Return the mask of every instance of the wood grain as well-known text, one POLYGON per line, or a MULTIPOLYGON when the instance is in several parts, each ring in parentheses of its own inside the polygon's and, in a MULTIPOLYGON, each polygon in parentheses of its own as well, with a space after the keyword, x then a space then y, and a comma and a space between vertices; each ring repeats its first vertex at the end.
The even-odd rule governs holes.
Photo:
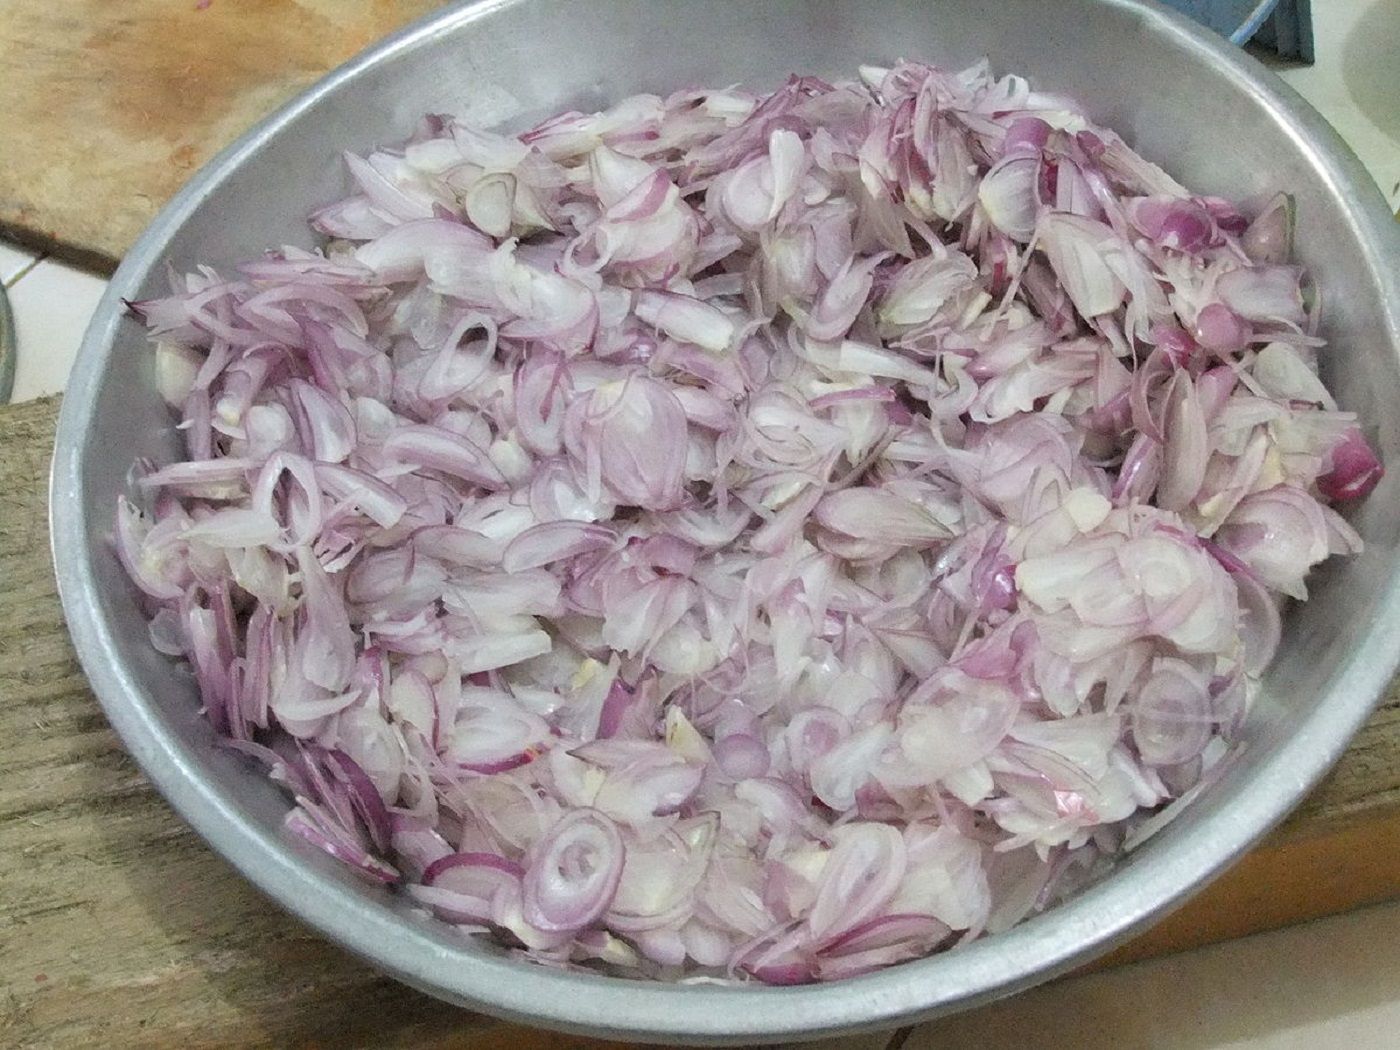
POLYGON ((388 32, 440 5, 442 0, 210 0, 206 7, 194 0, 7 0, 0 7, 0 229, 14 238, 110 269, 158 210, 205 161, 267 113, 388 32))
MULTIPOLYGON (((86 685, 63 626, 47 549, 45 491, 57 398, 0 410, 0 809, 0 1046, 22 1050, 76 1047, 207 1048, 421 1047, 436 1050, 609 1046, 497 1023, 433 1001, 378 975, 278 910, 207 849, 158 797, 119 745, 86 685)), ((1249 933, 1400 895, 1400 697, 1395 688, 1326 782, 1267 843, 1183 909, 1112 958, 1125 961, 1249 933)))
POLYGON ((122 748, 87 687, 64 628, 47 548, 45 489, 58 400, 49 399, 0 410, 0 803, 0 1046, 21 1050, 88 1046, 160 1048, 249 1047, 405 1047, 484 1050, 511 1047, 607 1046, 594 1041, 529 1033, 437 1002, 379 975, 277 909, 208 849, 160 799, 122 748))

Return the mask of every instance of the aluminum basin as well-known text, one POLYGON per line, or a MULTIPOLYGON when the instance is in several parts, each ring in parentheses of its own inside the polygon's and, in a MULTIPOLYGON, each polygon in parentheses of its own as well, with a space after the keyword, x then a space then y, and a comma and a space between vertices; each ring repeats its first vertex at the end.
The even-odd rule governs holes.
POLYGON ((978 1004, 1047 979, 1113 946, 1201 887, 1282 818, 1337 759, 1389 680, 1400 655, 1396 560, 1400 479, 1400 250, 1381 195, 1361 166, 1320 116, 1253 59, 1178 15, 1135 0, 891 0, 884 2, 489 0, 436 13, 341 68, 218 156, 162 212, 120 266, 85 338, 61 413, 51 494, 54 554, 64 605, 78 653, 107 714, 151 779, 208 843, 279 903, 377 967, 436 996, 505 1017, 574 1031, 654 1041, 761 1042, 890 1026, 978 1004), (1298 196, 1300 257, 1315 276, 1325 307, 1324 375, 1343 406, 1358 412, 1392 473, 1352 518, 1368 549, 1317 574, 1313 600, 1288 616, 1284 642, 1251 718, 1242 759, 1184 815, 1085 893, 1011 931, 936 957, 828 986, 787 988, 652 984, 538 968, 437 923, 280 831, 288 799, 241 759, 215 748, 189 677, 151 649, 135 596, 108 545, 115 499, 136 456, 169 462, 180 450, 169 416, 156 392, 142 329, 120 302, 162 293, 166 260, 182 271, 204 261, 225 267, 279 243, 314 244, 303 216, 348 189, 339 153, 402 139, 423 112, 450 112, 482 124, 516 128, 563 109, 600 107, 628 93, 737 82, 771 88, 793 71, 850 77, 859 63, 911 58, 963 65, 984 55, 1048 88, 1072 94, 1148 156, 1200 191, 1245 198, 1284 188, 1298 196))

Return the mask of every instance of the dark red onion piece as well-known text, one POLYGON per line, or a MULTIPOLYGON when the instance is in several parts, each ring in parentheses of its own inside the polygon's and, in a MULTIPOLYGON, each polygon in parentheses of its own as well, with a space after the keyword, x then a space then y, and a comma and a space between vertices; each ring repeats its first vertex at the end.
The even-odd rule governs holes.
POLYGON ((1002 545, 1005 532, 1004 528, 994 542, 989 542, 983 549, 972 569, 972 589, 981 610, 1008 610, 1016 604, 1015 565, 1004 552, 1002 545))
POLYGON ((1150 334, 1151 342, 1164 351, 1172 365, 1178 368, 1186 366, 1191 360, 1198 347, 1191 335, 1178 325, 1159 323, 1153 325, 1150 334))
POLYGON ((1214 351, 1234 351, 1243 347, 1251 335, 1251 327, 1222 303, 1210 303, 1197 316, 1194 335, 1199 345, 1214 351))
POLYGON ((1384 476, 1385 470, 1358 428, 1353 427, 1347 430, 1340 441, 1333 447, 1329 455, 1328 470, 1317 479, 1318 489, 1327 499, 1338 502, 1359 499, 1369 494, 1384 476))
POLYGON ((1128 210, 1131 220, 1140 231, 1163 248, 1194 254, 1210 246, 1215 237, 1215 226, 1208 211, 1191 199, 1151 197, 1137 199, 1130 204, 1128 210))
POLYGON ((1248 225, 1248 221, 1233 202, 1217 196, 1199 196, 1194 199, 1205 208, 1220 229, 1224 232, 1237 237, 1244 233, 1248 225))
POLYGON ((452 877, 447 873, 467 874, 496 873, 487 877, 488 881, 495 881, 495 875, 502 875, 519 880, 524 878, 525 872, 521 865, 505 857, 495 854, 476 852, 460 852, 450 854, 436 860, 425 869, 422 880, 426 885, 458 883, 463 880, 452 877))
POLYGON ((1075 133, 1075 142, 1086 157, 1091 160, 1098 160, 1105 152, 1106 146, 1102 138, 1094 132, 1089 130, 1082 130, 1075 133))
POLYGON ((377 850, 384 853, 388 850, 392 832, 392 825, 389 812, 372 780, 354 760, 337 748, 325 752, 325 757, 333 775, 342 780, 349 789, 351 804, 365 825, 377 850))
POLYGON ((636 692, 620 679, 616 677, 603 702, 596 736, 600 739, 610 738, 616 734, 636 697, 636 692))
POLYGON ((1046 121, 1036 117, 1020 117, 1010 122, 1003 140, 1002 153, 1006 155, 1014 152, 1043 150, 1053 129, 1046 121))

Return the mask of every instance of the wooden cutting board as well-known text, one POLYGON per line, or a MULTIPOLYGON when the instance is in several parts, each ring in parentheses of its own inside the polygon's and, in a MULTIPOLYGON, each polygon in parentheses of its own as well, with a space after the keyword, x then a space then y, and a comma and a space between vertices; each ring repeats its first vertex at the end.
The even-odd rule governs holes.
MULTIPOLYGON (((147 1050, 209 1048, 416 1047, 425 1050, 549 1050, 610 1044, 509 1026, 439 1003, 373 972, 270 904, 197 838, 151 788, 110 729, 76 662, 61 616, 47 547, 46 486, 58 399, 0 408, 0 1046, 21 1050, 98 1046, 147 1050)), ((1394 687, 1327 781, 1276 834, 1191 903, 1099 965, 1158 955, 1400 896, 1400 689, 1394 687)))
POLYGON ((206 160, 274 108, 388 32, 440 5, 442 0, 4 0, 0 5, 0 233, 110 270, 155 213, 206 160))

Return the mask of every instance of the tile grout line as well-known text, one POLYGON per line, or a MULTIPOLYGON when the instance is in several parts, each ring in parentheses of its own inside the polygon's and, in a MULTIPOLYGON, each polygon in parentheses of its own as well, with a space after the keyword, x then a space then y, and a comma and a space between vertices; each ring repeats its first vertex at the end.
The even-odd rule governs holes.
POLYGON ((4 282, 4 288, 8 290, 18 283, 21 279, 30 273, 42 262, 49 258, 48 254, 44 253, 37 256, 31 260, 4 282))

